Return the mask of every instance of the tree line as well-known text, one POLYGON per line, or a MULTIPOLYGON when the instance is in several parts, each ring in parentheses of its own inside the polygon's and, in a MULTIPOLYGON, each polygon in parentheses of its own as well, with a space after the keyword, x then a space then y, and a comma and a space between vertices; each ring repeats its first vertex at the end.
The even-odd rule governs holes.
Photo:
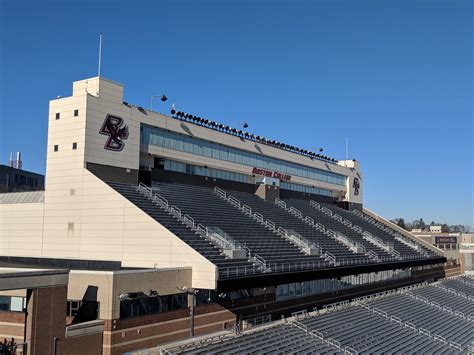
POLYGON ((424 231, 429 231, 430 226, 435 226, 441 225, 441 233, 458 233, 460 232, 465 233, 469 233, 473 231, 471 227, 466 225, 449 225, 445 223, 439 223, 432 220, 430 224, 426 224, 423 219, 424 218, 417 219, 411 222, 407 222, 402 218, 394 218, 391 222, 408 231, 410 231, 413 229, 420 229, 424 231))

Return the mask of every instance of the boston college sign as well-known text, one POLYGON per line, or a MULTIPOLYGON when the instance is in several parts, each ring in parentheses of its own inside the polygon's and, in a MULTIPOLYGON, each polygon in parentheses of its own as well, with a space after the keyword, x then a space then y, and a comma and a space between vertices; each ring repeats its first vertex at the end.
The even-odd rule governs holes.
POLYGON ((291 175, 281 173, 267 170, 254 167, 252 171, 252 174, 258 175, 275 178, 277 179, 284 180, 288 181, 291 180, 291 175))

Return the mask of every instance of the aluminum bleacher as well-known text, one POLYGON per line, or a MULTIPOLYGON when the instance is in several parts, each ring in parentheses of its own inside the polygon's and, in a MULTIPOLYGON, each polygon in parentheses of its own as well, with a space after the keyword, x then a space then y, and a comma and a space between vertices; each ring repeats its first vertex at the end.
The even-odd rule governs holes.
POLYGON ((401 235, 396 238, 385 230, 381 229, 361 218, 356 214, 343 209, 333 204, 320 204, 313 201, 290 199, 286 199, 286 204, 295 208, 314 219, 319 221, 326 226, 343 234, 352 240, 361 244, 366 248, 376 253, 382 259, 392 256, 398 256, 402 259, 409 259, 424 258, 430 254, 419 245, 415 246, 413 242, 407 240, 401 235), (370 235, 380 240, 379 246, 371 241, 370 235), (416 246, 419 250, 412 248, 416 246), (408 246, 409 242, 413 247, 408 246), (404 240, 406 244, 399 240, 404 240))
POLYGON ((337 261, 353 261, 355 264, 360 263, 369 263, 374 261, 367 255, 363 252, 358 253, 349 249, 346 245, 329 236, 316 226, 309 224, 300 218, 287 212, 271 202, 262 199, 254 194, 237 191, 230 191, 229 194, 238 200, 242 204, 261 214, 265 220, 269 220, 278 227, 282 228, 287 231, 291 231, 312 242, 316 243, 322 252, 326 252, 337 261))
MULTIPOLYGON (((278 321, 260 328, 237 334, 230 334, 221 338, 209 337, 205 340, 188 341, 185 345, 176 346, 174 343, 164 347, 162 353, 211 354, 272 353, 278 354, 295 353, 348 354, 472 354, 474 342, 474 318, 464 318, 417 296, 423 290, 436 290, 450 294, 436 285, 444 286, 462 278, 441 281, 431 285, 426 284, 415 285, 396 290, 367 296, 326 306, 321 310, 309 313, 305 311, 296 313, 285 321, 278 321)), ((466 300, 474 306, 474 299, 466 300)))
MULTIPOLYGON (((232 269, 235 274, 253 274, 262 272, 262 270, 251 262, 247 260, 235 259, 235 260, 227 258, 223 255, 218 247, 181 221, 169 211, 161 207, 139 192, 135 186, 123 184, 111 183, 110 185, 128 199, 158 221, 208 259, 218 266, 220 272, 224 270, 232 269)), ((228 272, 223 272, 219 275, 220 279, 229 276, 228 272)))
MULTIPOLYGON (((111 186, 219 267, 219 279, 247 276, 264 273, 298 271, 328 268, 332 266, 361 265, 428 257, 391 238, 390 243, 396 248, 384 249, 383 243, 374 242, 359 231, 314 208, 306 201, 291 200, 277 204, 262 199, 254 194, 237 191, 225 191, 217 188, 159 181, 153 183, 151 188, 141 184, 137 186, 115 183, 110 183, 111 186)), ((338 213, 352 214, 346 211, 338 213)))
POLYGON ((419 257, 420 255, 427 256, 433 255, 433 253, 422 245, 409 240, 389 226, 380 222, 363 212, 356 210, 350 212, 335 205, 327 204, 321 204, 335 214, 337 214, 354 224, 360 226, 362 230, 368 232, 386 242, 393 244, 395 250, 396 250, 406 257, 412 256, 415 257, 419 257))
POLYGON ((330 263, 319 255, 306 255, 297 247, 281 236, 273 229, 261 222, 252 218, 215 194, 214 189, 202 186, 180 184, 164 182, 153 184, 154 191, 164 197, 171 203, 179 207, 182 212, 192 216, 195 222, 213 229, 222 230, 227 236, 248 248, 250 255, 258 255, 265 265, 267 272, 285 270, 287 265, 295 270, 314 269, 328 267, 330 263))

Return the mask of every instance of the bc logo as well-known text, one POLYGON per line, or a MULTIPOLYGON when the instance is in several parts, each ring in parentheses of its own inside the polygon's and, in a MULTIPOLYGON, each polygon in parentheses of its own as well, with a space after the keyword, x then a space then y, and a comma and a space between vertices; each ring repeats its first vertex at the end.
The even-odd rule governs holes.
POLYGON ((359 191, 360 185, 359 178, 355 177, 353 180, 354 195, 359 195, 359 191))
POLYGON ((117 116, 110 115, 108 114, 99 132, 100 134, 109 136, 104 146, 105 150, 119 151, 123 150, 126 143, 122 142, 128 138, 129 134, 128 126, 124 124, 124 120, 117 116))
POLYGON ((354 195, 356 195, 356 197, 359 193, 360 186, 359 179, 360 178, 354 178, 354 183, 353 181, 352 186, 354 189, 354 195))

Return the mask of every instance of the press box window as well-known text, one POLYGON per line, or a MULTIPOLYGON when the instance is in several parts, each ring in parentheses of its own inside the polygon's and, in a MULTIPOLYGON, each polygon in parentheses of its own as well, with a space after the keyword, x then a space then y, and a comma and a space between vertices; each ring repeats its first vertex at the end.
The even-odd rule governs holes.
POLYGON ((57 152, 59 150, 59 146, 58 145, 54 145, 54 152, 57 152))
POLYGON ((56 117, 55 115, 57 121, 58 120, 60 119, 60 113, 56 113, 56 117))
POLYGON ((77 109, 75 110, 74 111, 74 117, 77 117, 79 114, 79 110, 77 109))
POLYGON ((72 149, 75 150, 77 149, 77 142, 74 142, 72 145, 72 149))

